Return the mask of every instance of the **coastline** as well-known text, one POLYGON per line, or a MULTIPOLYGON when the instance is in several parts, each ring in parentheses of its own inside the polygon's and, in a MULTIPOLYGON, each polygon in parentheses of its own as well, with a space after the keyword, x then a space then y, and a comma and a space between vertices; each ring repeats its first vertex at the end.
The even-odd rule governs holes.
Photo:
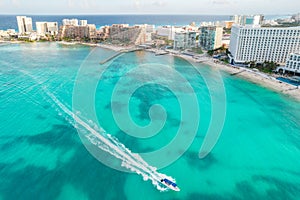
POLYGON ((122 46, 107 44, 100 44, 81 42, 71 42, 59 41, 56 43, 63 45, 81 45, 93 47, 98 47, 111 50, 116 51, 121 51, 126 50, 131 48, 133 46, 122 46))
POLYGON ((226 71, 226 72, 234 75, 235 76, 242 78, 259 85, 272 90, 283 94, 294 99, 295 100, 300 101, 300 87, 294 86, 284 82, 282 82, 273 77, 263 73, 254 71, 250 69, 230 66, 227 65, 222 63, 215 63, 212 58, 211 60, 203 62, 203 63, 221 70, 226 71))
MULTIPOLYGON (((201 63, 209 66, 213 68, 224 71, 230 74, 241 78, 269 89, 276 92, 283 94, 295 100, 300 102, 300 87, 294 86, 284 82, 277 80, 276 78, 261 72, 254 71, 250 69, 238 67, 233 66, 228 64, 228 65, 222 63, 218 61, 216 62, 212 57, 204 56, 206 55, 201 55, 202 60, 197 59, 190 56, 184 55, 180 53, 169 53, 169 55, 182 58, 189 61, 193 63, 201 63)), ((120 51, 119 46, 106 45, 102 45, 98 47, 110 49, 116 51, 120 51)), ((149 52, 156 53, 152 50, 145 50, 149 52)), ((127 49, 129 47, 125 47, 120 50, 127 49)))
MULTIPOLYGON (((237 67, 227 64, 222 63, 210 57, 204 55, 200 55, 200 60, 196 58, 186 55, 184 55, 178 52, 169 52, 169 55, 187 60, 193 63, 201 63, 209 66, 213 68, 224 71, 232 75, 242 78, 251 82, 285 95, 294 99, 295 100, 300 102, 300 87, 294 86, 284 82, 278 80, 274 77, 269 75, 246 68, 237 67)), ((84 45, 94 47, 98 47, 111 50, 118 52, 122 51, 127 50, 134 46, 123 46, 108 44, 96 44, 80 42, 57 42, 58 44, 67 45, 84 45)), ((14 44, 19 43, 23 43, 23 41, 0 41, 0 43, 10 43, 14 44)), ((155 53, 155 51, 145 50, 149 52, 155 53)))
MULTIPOLYGON (((246 80, 264 87, 287 96, 295 100, 300 102, 300 86, 298 87, 278 80, 274 77, 269 75, 246 68, 237 67, 227 64, 229 65, 219 62, 221 61, 215 61, 213 58, 202 55, 203 60, 200 60, 201 63, 209 66, 216 69, 224 71, 230 74, 246 80)), ((180 54, 169 54, 171 55, 185 59, 193 63, 199 63, 199 60, 186 55, 180 54)))

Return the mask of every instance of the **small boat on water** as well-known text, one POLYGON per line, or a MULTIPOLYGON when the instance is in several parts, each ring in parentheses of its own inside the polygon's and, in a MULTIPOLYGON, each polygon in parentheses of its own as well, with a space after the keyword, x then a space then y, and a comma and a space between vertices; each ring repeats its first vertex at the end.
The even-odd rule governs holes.
POLYGON ((161 183, 166 186, 170 189, 174 190, 175 191, 180 191, 180 190, 176 183, 175 183, 171 181, 166 178, 162 178, 164 179, 161 179, 161 183))

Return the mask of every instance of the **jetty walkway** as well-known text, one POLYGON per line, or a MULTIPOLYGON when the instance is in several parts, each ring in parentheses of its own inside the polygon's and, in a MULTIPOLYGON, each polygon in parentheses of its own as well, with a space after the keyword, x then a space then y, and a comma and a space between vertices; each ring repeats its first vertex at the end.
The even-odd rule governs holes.
POLYGON ((144 50, 141 48, 134 48, 132 49, 122 50, 111 56, 101 61, 100 62, 101 66, 102 65, 110 61, 115 58, 124 53, 128 53, 137 51, 144 50))

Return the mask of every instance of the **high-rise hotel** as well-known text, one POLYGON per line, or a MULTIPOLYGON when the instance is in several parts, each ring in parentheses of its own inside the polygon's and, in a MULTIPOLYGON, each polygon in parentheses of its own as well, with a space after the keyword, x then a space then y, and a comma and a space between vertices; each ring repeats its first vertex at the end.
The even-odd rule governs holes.
POLYGON ((19 34, 22 34, 32 32, 32 18, 24 16, 18 16, 16 17, 17 19, 19 34))
POLYGON ((290 53, 298 52, 300 48, 300 27, 289 27, 285 28, 275 27, 269 27, 247 26, 240 26, 236 25, 232 27, 229 50, 230 50, 232 56, 231 58, 234 63, 242 63, 254 61, 257 62, 271 61, 276 62, 281 64, 285 63, 290 53))

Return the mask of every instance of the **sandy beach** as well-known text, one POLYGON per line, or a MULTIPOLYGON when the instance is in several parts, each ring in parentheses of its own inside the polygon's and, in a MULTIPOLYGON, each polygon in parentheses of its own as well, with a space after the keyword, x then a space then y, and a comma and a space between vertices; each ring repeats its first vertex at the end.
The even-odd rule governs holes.
MULTIPOLYGON (((247 80, 264 87, 272 90, 278 92, 282 93, 298 101, 300 101, 300 86, 298 87, 278 80, 274 77, 261 72, 255 71, 251 69, 247 68, 235 67, 231 65, 227 64, 224 64, 219 61, 207 56, 202 55, 200 61, 202 63, 226 72, 233 75, 247 80)), ((180 57, 189 61, 193 63, 198 62, 199 62, 199 59, 191 58, 193 57, 181 54, 176 54, 172 55, 175 56, 180 57)))
MULTIPOLYGON (((212 67, 220 70, 225 71, 238 77, 240 77, 257 84, 272 90, 278 92, 282 93, 299 101, 300 101, 300 87, 297 87, 278 80, 274 77, 260 72, 245 68, 235 67, 231 65, 222 63, 221 62, 210 57, 204 55, 200 55, 200 59, 196 59, 190 56, 172 52, 170 55, 180 57, 189 61, 195 63, 200 61, 202 64, 206 64, 212 67)), ((121 51, 130 49, 135 46, 122 46, 107 44, 96 44, 77 42, 59 42, 60 44, 67 45, 74 45, 78 44, 82 45, 86 45, 94 47, 98 47, 108 49, 115 51, 121 51)), ((22 43, 22 41, 6 41, 2 43, 22 43)), ((146 51, 152 52, 150 49, 146 51)))
POLYGON ((211 59, 210 60, 203 62, 203 63, 227 72, 231 74, 233 74, 238 77, 240 77, 267 88, 277 92, 279 92, 291 97, 299 101, 300 101, 300 87, 294 86, 284 82, 282 82, 271 76, 260 72, 254 71, 250 69, 244 68, 235 67, 218 62, 214 62, 214 61, 215 60, 211 59))

